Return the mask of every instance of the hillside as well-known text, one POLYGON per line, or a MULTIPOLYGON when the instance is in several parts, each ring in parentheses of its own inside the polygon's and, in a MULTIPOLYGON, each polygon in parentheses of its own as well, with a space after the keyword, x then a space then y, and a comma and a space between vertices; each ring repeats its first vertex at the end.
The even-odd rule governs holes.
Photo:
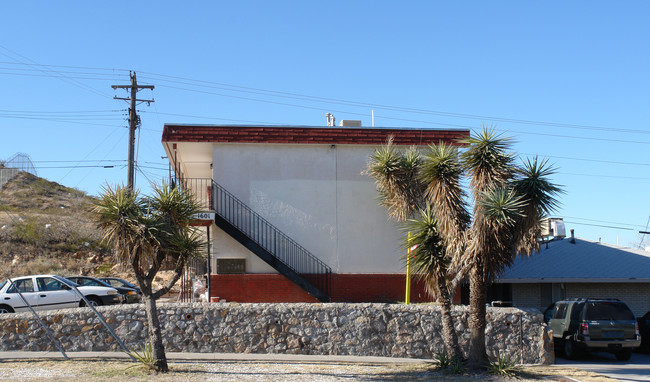
POLYGON ((115 267, 110 250, 101 244, 102 232, 96 228, 91 215, 93 198, 78 190, 52 182, 25 172, 21 172, 4 186, 0 192, 0 261, 3 265, 0 269, 0 278, 4 278, 30 274, 52 273, 65 275, 80 274, 94 275, 112 273, 121 273, 119 267, 115 267))

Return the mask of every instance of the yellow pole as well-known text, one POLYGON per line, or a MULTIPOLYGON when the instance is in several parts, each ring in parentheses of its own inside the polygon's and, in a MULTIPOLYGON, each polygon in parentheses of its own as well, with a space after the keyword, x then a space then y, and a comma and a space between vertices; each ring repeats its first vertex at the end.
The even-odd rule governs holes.
POLYGON ((409 305, 410 303, 411 282, 410 273, 410 262, 411 254, 410 256, 411 250, 411 232, 408 232, 408 239, 407 244, 408 242, 407 256, 406 279, 405 305, 409 305))

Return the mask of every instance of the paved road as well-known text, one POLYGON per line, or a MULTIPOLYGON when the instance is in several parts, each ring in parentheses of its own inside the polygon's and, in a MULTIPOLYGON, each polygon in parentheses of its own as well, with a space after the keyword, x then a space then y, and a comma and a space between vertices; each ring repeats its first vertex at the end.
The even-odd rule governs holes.
POLYGON ((628 362, 617 361, 614 355, 607 353, 596 352, 592 353, 588 353, 578 360, 568 360, 559 355, 556 359, 556 364, 559 365, 573 367, 580 369, 594 372, 623 381, 650 381, 650 354, 633 353, 631 358, 628 362))

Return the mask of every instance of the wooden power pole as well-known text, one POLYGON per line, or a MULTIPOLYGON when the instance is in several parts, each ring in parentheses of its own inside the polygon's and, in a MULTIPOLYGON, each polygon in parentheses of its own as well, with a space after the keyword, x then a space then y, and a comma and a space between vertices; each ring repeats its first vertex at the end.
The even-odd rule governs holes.
POLYGON ((127 187, 132 193, 135 187, 135 162, 134 158, 135 146, 135 132, 139 124, 139 118, 136 112, 136 102, 146 102, 148 105, 155 100, 149 100, 137 99, 136 94, 141 89, 154 89, 154 85, 137 85, 136 72, 130 73, 131 85, 112 85, 112 89, 130 89, 130 98, 123 98, 115 96, 114 99, 129 101, 130 102, 129 115, 129 136, 128 159, 128 172, 127 187))

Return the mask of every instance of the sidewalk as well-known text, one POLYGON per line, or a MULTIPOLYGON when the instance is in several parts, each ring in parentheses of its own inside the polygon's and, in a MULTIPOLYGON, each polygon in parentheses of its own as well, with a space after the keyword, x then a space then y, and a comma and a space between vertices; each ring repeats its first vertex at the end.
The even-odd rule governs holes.
MULTIPOLYGON (((275 354, 229 353, 196 353, 166 352, 167 359, 171 361, 230 361, 263 362, 308 363, 353 363, 376 364, 401 364, 433 362, 429 359, 399 358, 368 356, 328 355, 309 355, 275 354)), ((63 359, 63 355, 56 351, 9 351, 0 353, 0 363, 4 360, 17 360, 32 359, 36 360, 49 359, 63 359)), ((127 354, 120 352, 101 352, 65 352, 69 359, 129 359, 127 354)))

